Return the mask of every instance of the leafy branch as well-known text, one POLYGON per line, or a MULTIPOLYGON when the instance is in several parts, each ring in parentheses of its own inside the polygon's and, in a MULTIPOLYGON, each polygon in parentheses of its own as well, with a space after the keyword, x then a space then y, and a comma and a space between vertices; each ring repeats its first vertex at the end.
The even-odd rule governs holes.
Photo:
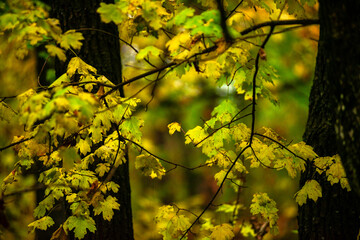
MULTIPOLYGON (((184 238, 186 235, 191 229, 199 220, 202 216, 210 207, 214 201, 221 190, 225 181, 240 157, 248 148, 252 148, 252 142, 255 131, 254 129, 255 123, 256 91, 256 79, 259 67, 260 51, 259 51, 256 58, 255 63, 255 70, 252 83, 253 83, 252 102, 252 112, 251 110, 252 121, 250 137, 248 144, 248 145, 243 148, 237 156, 230 167, 226 172, 224 177, 219 186, 217 190, 207 205, 199 215, 192 223, 188 229, 184 232, 180 239, 180 240, 184 238)), ((270 32, 268 34, 261 46, 260 50, 263 49, 270 38, 272 34, 275 27, 276 26, 271 26, 270 32)))

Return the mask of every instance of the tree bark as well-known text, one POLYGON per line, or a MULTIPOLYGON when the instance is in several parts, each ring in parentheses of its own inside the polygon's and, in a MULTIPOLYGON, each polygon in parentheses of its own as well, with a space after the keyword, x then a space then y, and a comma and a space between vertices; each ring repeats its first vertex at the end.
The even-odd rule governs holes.
POLYGON ((299 209, 298 221, 299 225, 299 240, 307 240, 356 239, 359 232, 360 222, 359 185, 360 126, 360 119, 357 115, 360 110, 360 73, 359 56, 360 47, 353 43, 359 42, 360 36, 358 27, 360 16, 359 12, 360 2, 352 1, 320 0, 319 18, 320 22, 320 35, 315 75, 310 97, 308 121, 304 135, 305 142, 313 147, 315 152, 320 156, 332 156, 336 154, 340 155, 352 188, 352 192, 342 189, 339 184, 331 186, 324 175, 319 176, 309 162, 305 172, 301 175, 300 188, 310 179, 315 179, 321 184, 323 196, 316 203, 310 200, 299 209))
MULTIPOLYGON (((101 22, 100 17, 96 10, 100 6, 100 2, 112 3, 115 1, 107 0, 52 0, 47 3, 52 7, 51 16, 55 18, 59 19, 63 32, 72 29, 78 30, 82 32, 84 37, 82 49, 76 54, 84 61, 97 69, 99 74, 105 75, 109 80, 115 84, 121 82, 122 78, 119 36, 118 27, 114 24, 105 24, 101 22)), ((120 211, 115 210, 113 218, 110 222, 103 220, 101 215, 94 218, 96 222, 97 231, 93 234, 89 232, 84 239, 99 239, 129 240, 133 239, 133 230, 130 193, 129 170, 128 161, 118 167, 114 175, 111 180, 118 184, 120 188, 119 192, 112 195, 117 198, 120 205, 120 211)), ((70 58, 75 56, 69 51, 68 61, 64 63, 57 61, 55 66, 57 77, 66 72, 67 65, 70 58)), ((120 95, 124 97, 123 89, 120 89, 120 95)))

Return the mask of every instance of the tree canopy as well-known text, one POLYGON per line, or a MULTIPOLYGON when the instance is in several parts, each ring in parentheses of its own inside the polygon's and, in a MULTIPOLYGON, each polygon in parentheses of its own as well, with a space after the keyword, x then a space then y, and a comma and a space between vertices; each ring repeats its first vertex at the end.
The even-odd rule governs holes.
POLYGON ((0 30, 1 74, 2 84, 0 109, 1 139, 0 137, 1 177, 0 214, 3 234, 15 238, 27 235, 26 225, 31 235, 36 230, 46 231, 51 226, 56 226, 51 239, 66 239, 69 234, 80 240, 98 229, 94 216, 100 216, 109 223, 122 206, 114 194, 124 191, 113 178, 117 168, 126 162, 130 163, 133 195, 135 239, 211 239, 215 240, 238 239, 271 239, 277 235, 286 239, 295 235, 296 204, 301 205, 322 198, 322 186, 316 179, 308 179, 302 188, 296 190, 298 176, 310 165, 332 185, 336 184, 350 192, 350 188, 339 155, 319 157, 301 138, 306 118, 310 81, 314 67, 318 32, 317 5, 315 0, 259 1, 255 0, 179 1, 121 0, 110 3, 101 2, 96 11, 104 23, 117 25, 120 36, 95 28, 82 28, 63 31, 58 19, 49 17, 50 8, 40 1, 30 0, 1 2, 0 30), (83 45, 85 32, 96 32, 113 37, 121 43, 122 78, 115 81, 79 57, 79 52, 83 45), (49 214, 63 203, 66 207, 66 219, 58 225, 49 214), (44 196, 37 204, 32 191, 44 189, 44 196), (61 63, 67 66, 63 73, 55 73, 55 65, 61 63), (44 64, 35 67, 41 58, 44 64), (27 217, 19 219, 23 211, 27 217))

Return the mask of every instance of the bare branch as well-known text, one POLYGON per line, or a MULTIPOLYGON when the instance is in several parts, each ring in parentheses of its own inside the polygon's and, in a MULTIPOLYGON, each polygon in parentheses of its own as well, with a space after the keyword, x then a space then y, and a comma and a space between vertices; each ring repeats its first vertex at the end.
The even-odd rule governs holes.
POLYGON ((319 24, 319 20, 317 19, 295 19, 293 20, 282 20, 265 22, 255 25, 240 32, 241 35, 244 35, 249 33, 257 29, 267 26, 276 27, 274 26, 287 25, 301 25, 305 26, 310 25, 319 24))

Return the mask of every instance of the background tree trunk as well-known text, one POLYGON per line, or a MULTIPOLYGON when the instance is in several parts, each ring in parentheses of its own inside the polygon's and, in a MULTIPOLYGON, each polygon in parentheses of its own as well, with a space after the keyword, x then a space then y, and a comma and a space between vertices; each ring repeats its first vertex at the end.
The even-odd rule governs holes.
MULTIPOLYGON (((116 84, 122 80, 120 49, 118 27, 114 24, 105 24, 101 22, 100 17, 96 10, 100 6, 100 2, 113 3, 113 1, 89 0, 52 0, 47 3, 52 7, 51 16, 60 20, 61 27, 64 32, 71 29, 80 29, 84 37, 82 49, 77 54, 80 58, 97 69, 99 74, 103 74, 111 81, 116 84), (107 34, 96 30, 106 31, 107 34)), ((101 215, 94 218, 96 222, 97 231, 93 234, 89 232, 84 239, 98 239, 129 240, 133 239, 133 232, 129 175, 129 167, 127 162, 119 166, 111 180, 119 184, 120 188, 119 192, 112 195, 117 198, 120 205, 120 211, 115 210, 112 222, 104 221, 101 215)), ((74 55, 69 51, 68 61, 64 63, 57 61, 55 65, 57 77, 66 72, 68 62, 74 55)), ((119 93, 124 97, 122 88, 119 93)))
POLYGON ((360 111, 360 76, 359 53, 360 49, 357 45, 360 39, 359 27, 360 19, 359 9, 360 1, 352 1, 320 0, 319 18, 320 22, 320 35, 315 75, 310 97, 309 115, 304 138, 307 144, 311 145, 319 156, 331 156, 339 153, 354 191, 348 192, 341 188, 339 184, 331 186, 324 176, 316 173, 314 168, 308 165, 306 171, 301 175, 300 186, 301 188, 308 179, 316 179, 322 186, 323 196, 315 204, 311 199, 299 209, 299 240, 336 239, 355 239, 359 232, 360 222, 360 210, 358 190, 359 186, 360 160, 360 119, 357 115, 360 111))

